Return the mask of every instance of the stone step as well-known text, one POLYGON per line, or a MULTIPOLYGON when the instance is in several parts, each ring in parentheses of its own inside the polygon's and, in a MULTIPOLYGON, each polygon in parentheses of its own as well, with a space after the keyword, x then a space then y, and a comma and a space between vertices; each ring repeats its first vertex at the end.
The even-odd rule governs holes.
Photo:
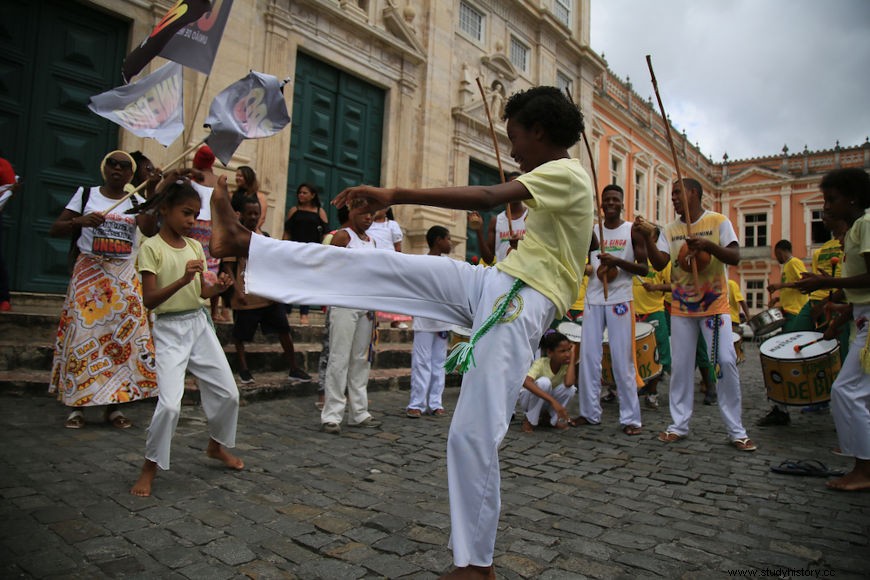
MULTIPOLYGON (((254 373, 255 383, 243 384, 237 381, 241 397, 247 401, 251 401, 296 396, 311 396, 316 394, 318 387, 318 375, 312 372, 312 381, 289 381, 286 371, 273 371, 275 372, 254 373)), ((0 395, 18 396, 43 394, 47 396, 53 396, 48 393, 48 384, 51 373, 47 370, 14 370, 12 371, 0 371, 0 395)), ((371 369, 368 385, 368 391, 407 391, 410 387, 410 370, 401 368, 392 369, 371 369)), ((189 378, 185 392, 185 402, 199 402, 199 391, 195 388, 193 380, 189 378)), ((446 384, 448 388, 458 387, 461 382, 461 376, 455 373, 447 376, 446 384)))

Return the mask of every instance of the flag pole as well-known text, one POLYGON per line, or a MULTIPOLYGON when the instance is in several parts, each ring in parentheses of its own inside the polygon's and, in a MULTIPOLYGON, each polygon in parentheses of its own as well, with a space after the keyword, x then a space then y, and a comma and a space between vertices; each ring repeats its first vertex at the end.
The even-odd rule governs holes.
MULTIPOLYGON (((495 152, 501 183, 505 183, 506 179, 502 164, 498 143, 491 115, 485 94, 483 86, 479 77, 477 77, 476 82, 480 92, 489 126, 495 152)), ((512 217, 509 201, 505 207, 509 233, 509 237, 513 238, 512 217)))
MULTIPOLYGON (((145 180, 132 191, 127 194, 107 209, 100 213, 104 215, 108 214, 122 203, 143 189, 147 185, 147 180, 145 180)), ((192 152, 205 142, 205 137, 198 142, 187 149, 177 157, 167 164, 164 169, 167 169, 179 162, 187 155, 192 152)))
POLYGON ((209 83, 210 75, 206 75, 205 81, 200 93, 194 112, 189 125, 183 132, 183 138, 182 142, 187 142, 187 137, 192 130, 202 103, 205 94, 209 83))

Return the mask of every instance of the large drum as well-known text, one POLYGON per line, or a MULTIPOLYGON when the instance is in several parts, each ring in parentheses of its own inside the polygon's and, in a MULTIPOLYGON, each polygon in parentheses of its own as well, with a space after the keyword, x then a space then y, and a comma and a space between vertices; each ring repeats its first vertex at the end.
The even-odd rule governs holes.
MULTIPOLYGON (((653 325, 643 322, 636 322, 635 327, 635 351, 637 372, 645 384, 646 383, 662 374, 662 367, 659 361, 659 355, 655 338, 653 325)), ((606 327, 603 338, 602 385, 615 385, 615 380, 613 376, 608 334, 606 327)))
POLYGON ((780 404, 803 406, 830 401, 831 387, 840 369, 839 346, 837 340, 821 340, 822 333, 811 331, 801 331, 781 334, 766 340, 760 347, 761 365, 768 398, 780 404), (802 347, 798 352, 795 347, 802 347))
POLYGON ((461 342, 468 342, 472 333, 471 329, 456 325, 452 325, 450 329, 450 337, 448 351, 454 347, 457 344, 461 342))
POLYGON ((752 331, 755 337, 760 337, 771 333, 785 325, 786 322, 783 313, 778 309, 772 308, 763 311, 749 319, 748 324, 752 331))

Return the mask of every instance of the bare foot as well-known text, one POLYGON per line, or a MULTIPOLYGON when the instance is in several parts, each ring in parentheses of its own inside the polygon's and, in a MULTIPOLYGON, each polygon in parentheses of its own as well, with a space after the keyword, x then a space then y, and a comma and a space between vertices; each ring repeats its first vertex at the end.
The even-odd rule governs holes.
POLYGON ((210 256, 217 258, 237 256, 242 257, 247 257, 251 236, 251 232, 241 225, 231 205, 226 183, 226 176, 220 176, 212 194, 210 205, 211 209, 212 229, 209 245, 210 256))
POLYGON ((469 566, 456 568, 449 573, 441 576, 438 580, 474 580, 478 579, 493 580, 496 578, 494 567, 490 566, 485 567, 469 565, 469 566))
POLYGON ((844 476, 826 482, 826 486, 830 489, 841 491, 855 491, 870 490, 870 460, 856 459, 854 469, 844 476))
POLYGON ((141 497, 147 497, 151 495, 152 484, 156 474, 157 468, 157 464, 147 459, 143 464, 139 478, 129 492, 133 495, 141 497))
POLYGON ((218 460, 224 463, 224 465, 231 469, 240 470, 244 469, 244 461, 228 452, 227 449, 214 440, 210 438, 207 453, 208 457, 218 460))
POLYGON ((535 428, 528 420, 527 418, 524 418, 522 425, 522 431, 526 433, 530 433, 534 432, 535 428))

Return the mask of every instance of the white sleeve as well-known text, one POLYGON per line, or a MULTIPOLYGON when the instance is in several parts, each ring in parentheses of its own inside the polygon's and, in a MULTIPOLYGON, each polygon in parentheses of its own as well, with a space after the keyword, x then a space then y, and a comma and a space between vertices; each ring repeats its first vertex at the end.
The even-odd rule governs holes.
POLYGON ((736 234, 730 220, 726 219, 721 222, 719 229, 719 238, 721 246, 726 247, 734 242, 739 242, 736 234))
POLYGON ((670 248, 668 240, 663 231, 659 231, 659 236, 656 242, 656 248, 660 251, 666 254, 670 255, 670 248))
POLYGON ((392 240, 394 244, 403 241, 403 233, 399 224, 395 220, 390 220, 389 224, 392 236, 392 240))
POLYGON ((64 208, 75 212, 79 214, 84 214, 82 206, 82 198, 84 189, 83 187, 79 187, 68 203, 64 208))

